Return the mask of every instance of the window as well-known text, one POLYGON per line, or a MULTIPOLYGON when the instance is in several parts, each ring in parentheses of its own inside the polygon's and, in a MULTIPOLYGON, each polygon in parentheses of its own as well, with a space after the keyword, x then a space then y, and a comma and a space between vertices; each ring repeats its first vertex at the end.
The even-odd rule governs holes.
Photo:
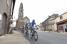
POLYGON ((66 27, 67 29, 67 24, 66 27))
POLYGON ((0 13, 0 20, 2 20, 2 15, 0 13))
POLYGON ((60 19, 63 19, 62 15, 61 17, 60 15, 60 19))

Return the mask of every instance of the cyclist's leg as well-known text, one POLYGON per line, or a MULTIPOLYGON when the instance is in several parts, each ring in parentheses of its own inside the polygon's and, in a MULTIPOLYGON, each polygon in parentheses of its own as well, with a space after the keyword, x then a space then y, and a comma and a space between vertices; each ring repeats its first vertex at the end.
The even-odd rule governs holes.
POLYGON ((32 36, 34 36, 34 29, 32 29, 32 36))

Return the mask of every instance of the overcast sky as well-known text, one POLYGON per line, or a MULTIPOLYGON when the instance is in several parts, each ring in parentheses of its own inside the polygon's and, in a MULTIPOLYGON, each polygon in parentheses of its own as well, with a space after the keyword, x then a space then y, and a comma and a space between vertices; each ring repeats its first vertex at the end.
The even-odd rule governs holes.
POLYGON ((16 2, 14 12, 14 19, 17 19, 18 14, 19 6, 22 1, 23 5, 24 11, 24 16, 28 16, 31 20, 34 19, 35 19, 37 24, 39 24, 39 23, 44 21, 48 16, 53 14, 54 13, 58 13, 59 15, 65 12, 67 12, 67 0, 16 0, 16 2))

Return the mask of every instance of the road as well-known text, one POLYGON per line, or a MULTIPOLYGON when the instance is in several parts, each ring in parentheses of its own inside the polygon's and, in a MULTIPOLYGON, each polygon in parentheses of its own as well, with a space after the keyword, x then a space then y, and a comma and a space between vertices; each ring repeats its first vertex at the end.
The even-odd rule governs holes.
POLYGON ((39 38, 37 42, 33 41, 30 41, 31 44, 67 44, 67 34, 58 33, 54 32, 39 32, 41 31, 38 32, 39 38))
POLYGON ((67 44, 67 33, 64 34, 55 32, 47 32, 37 31, 39 36, 39 37, 38 41, 36 41, 32 40, 27 37, 26 38, 22 32, 21 34, 19 30, 19 32, 15 31, 14 32, 13 34, 8 34, 1 37, 0 38, 0 44, 67 44))

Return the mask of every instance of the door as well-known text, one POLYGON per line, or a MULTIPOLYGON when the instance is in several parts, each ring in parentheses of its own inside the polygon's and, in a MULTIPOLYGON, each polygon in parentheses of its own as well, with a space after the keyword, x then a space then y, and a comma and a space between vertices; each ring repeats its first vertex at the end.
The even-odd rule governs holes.
POLYGON ((3 30, 2 29, 2 14, 0 14, 0 35, 1 35, 3 30))
POLYGON ((6 27, 7 29, 7 17, 5 12, 2 17, 2 33, 5 34, 6 34, 7 30, 6 27))
POLYGON ((64 31, 63 26, 64 25, 58 25, 58 30, 59 32, 63 32, 64 31))

